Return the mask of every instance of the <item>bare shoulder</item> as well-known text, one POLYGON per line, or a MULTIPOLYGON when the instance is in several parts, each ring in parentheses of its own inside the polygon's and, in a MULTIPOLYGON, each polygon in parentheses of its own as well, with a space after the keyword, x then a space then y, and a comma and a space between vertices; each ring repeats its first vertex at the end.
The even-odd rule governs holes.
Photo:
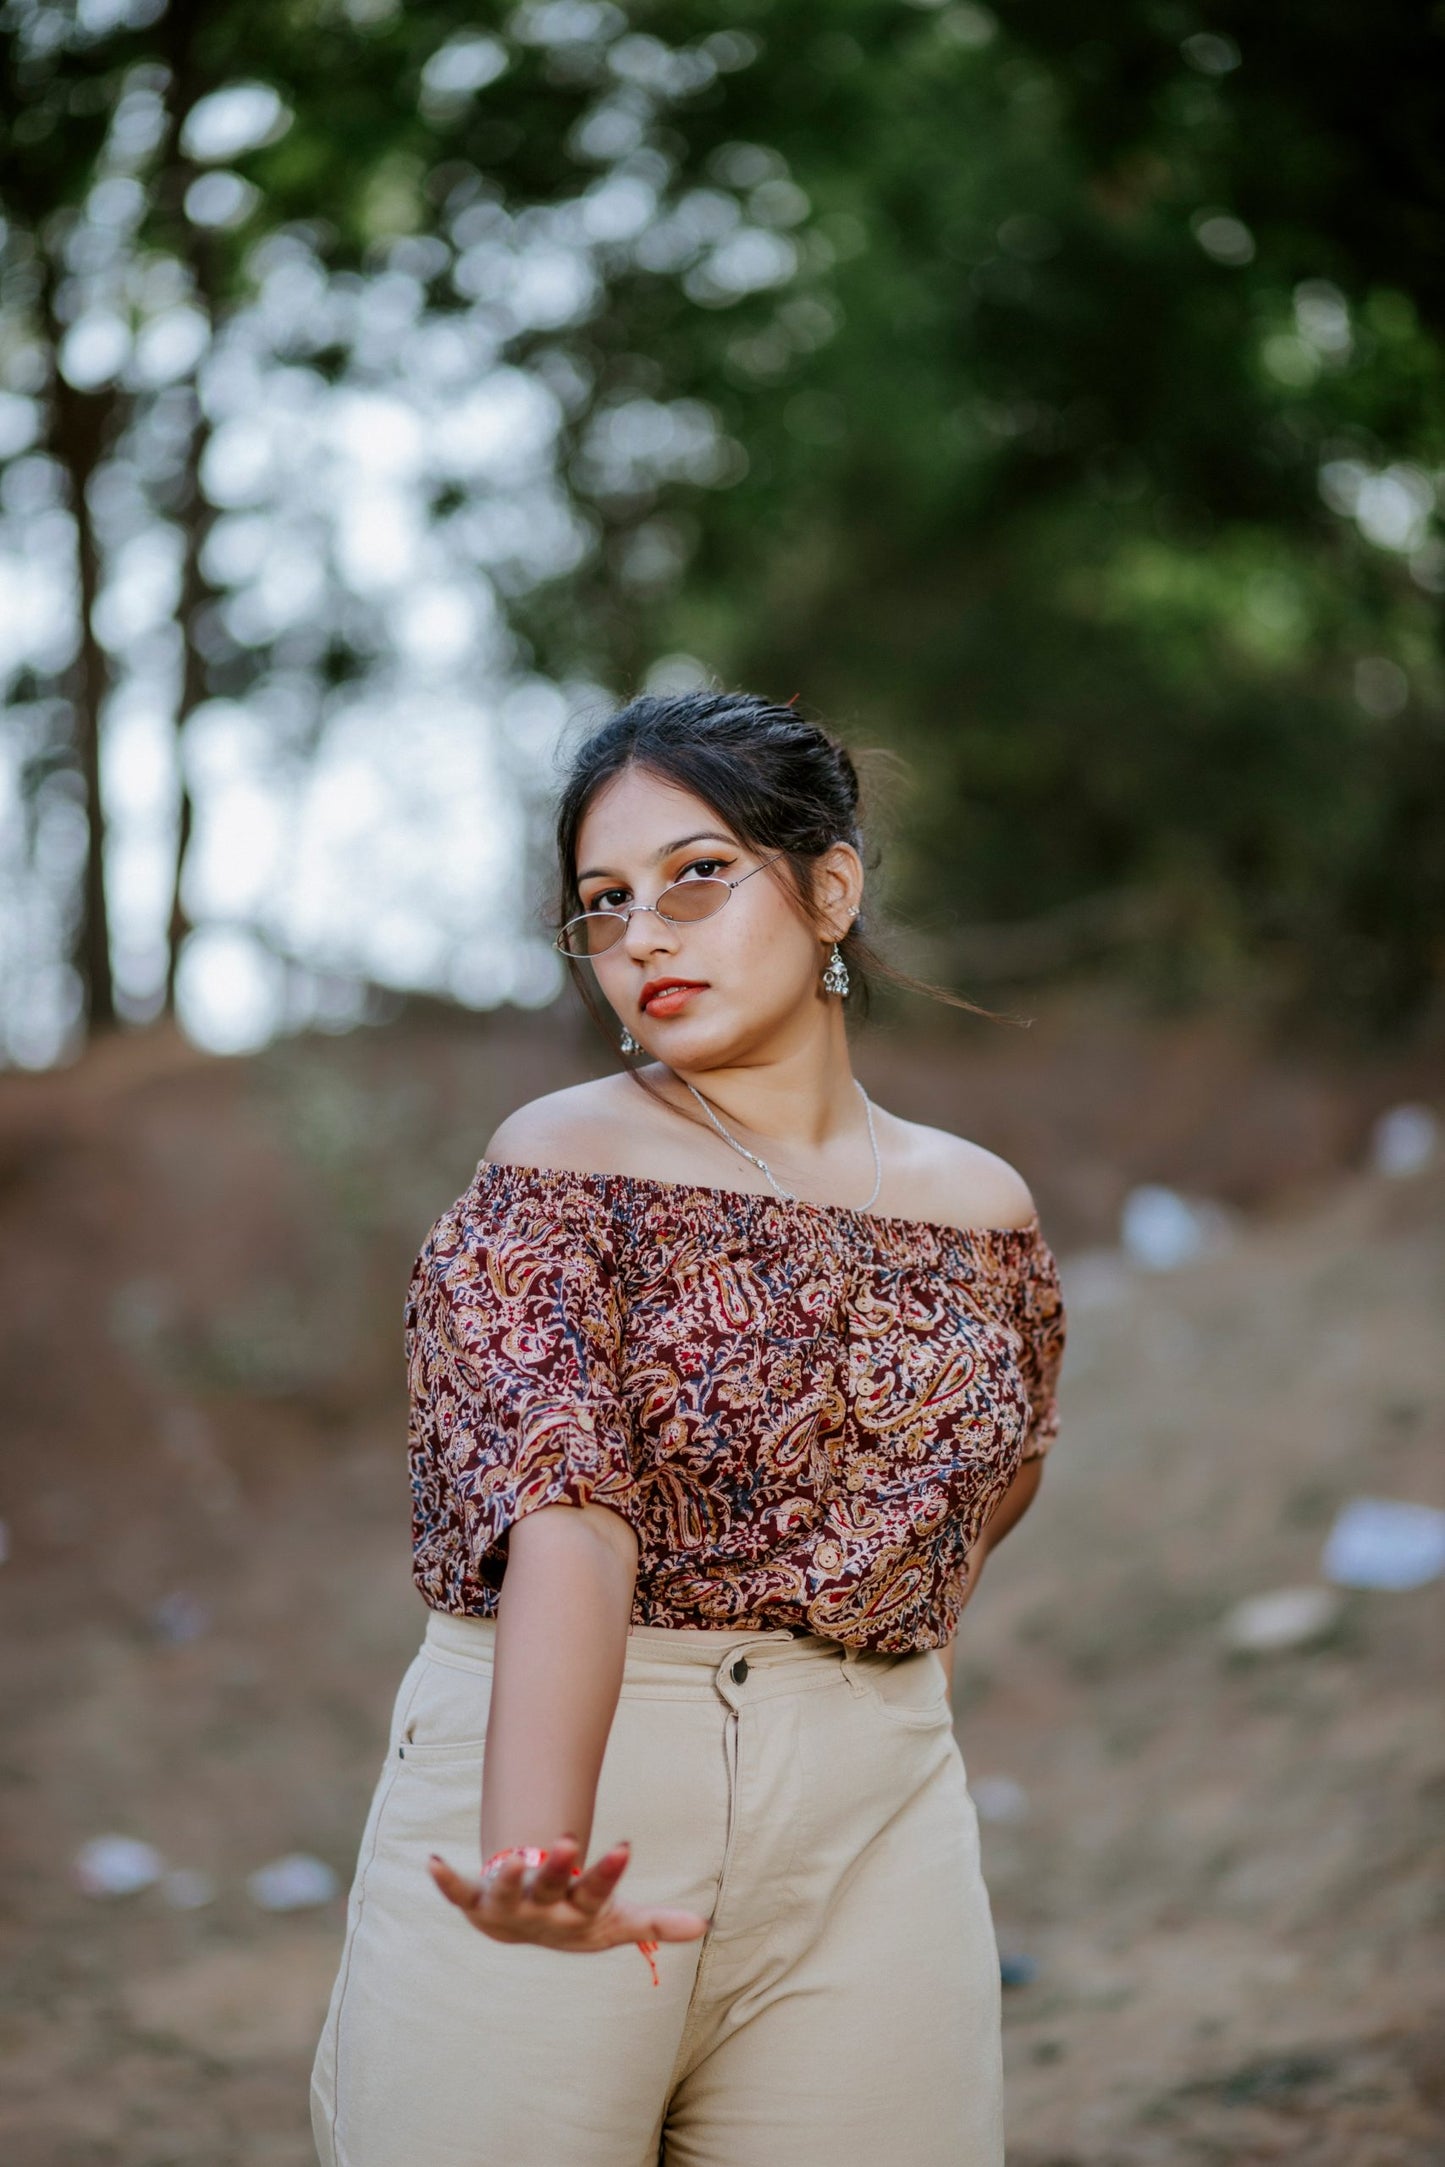
POLYGON ((636 1095, 627 1077, 607 1077, 548 1093, 521 1106, 505 1118, 488 1141, 483 1157, 492 1163, 521 1165, 563 1171, 593 1172, 609 1170, 636 1114, 629 1100, 636 1095))
POLYGON ((1015 1229, 1029 1226, 1037 1210, 1028 1184, 1011 1164, 983 1146, 940 1129, 887 1116, 887 1137, 895 1172, 894 1194, 904 1200, 897 1206, 900 1216, 937 1220, 956 1226, 1015 1229))

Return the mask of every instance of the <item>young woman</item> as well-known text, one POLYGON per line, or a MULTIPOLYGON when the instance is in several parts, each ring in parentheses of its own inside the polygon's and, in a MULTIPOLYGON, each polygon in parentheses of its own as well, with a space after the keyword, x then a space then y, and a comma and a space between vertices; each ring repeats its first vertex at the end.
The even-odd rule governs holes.
POLYGON ((1055 1268, 1023 1180, 986 1149, 873 1108, 851 1071, 844 1008, 868 952, 857 780, 844 748, 789 708, 730 693, 634 699, 582 746, 560 804, 561 948, 610 1010, 634 1072, 554 1093, 510 1116, 417 1257, 406 1314, 416 1579, 433 1614, 401 1688, 351 1897, 345 1949, 313 2076, 313 2128, 326 2167, 1001 2167, 999 1963, 949 1696, 954 1631, 983 1559, 1031 1503, 1052 1434, 1063 1325, 1055 1268))

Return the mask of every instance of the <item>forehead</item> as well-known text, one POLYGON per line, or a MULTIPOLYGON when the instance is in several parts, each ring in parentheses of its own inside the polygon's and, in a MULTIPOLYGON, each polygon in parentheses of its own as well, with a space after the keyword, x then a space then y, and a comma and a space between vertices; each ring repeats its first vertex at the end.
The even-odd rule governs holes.
POLYGON ((633 766, 623 770, 595 794, 578 828, 577 868, 602 865, 617 870, 629 864, 650 863, 678 838, 699 834, 732 836, 728 823, 703 798, 645 769, 633 766))

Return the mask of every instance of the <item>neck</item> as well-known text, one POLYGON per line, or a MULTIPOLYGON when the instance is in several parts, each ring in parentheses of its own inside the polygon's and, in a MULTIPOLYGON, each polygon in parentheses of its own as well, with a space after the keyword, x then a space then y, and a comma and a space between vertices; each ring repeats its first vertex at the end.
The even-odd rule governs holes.
POLYGON ((725 1123, 778 1145, 815 1152, 857 1131, 861 1109, 840 1008, 832 1003, 816 1025, 795 1043, 734 1064, 701 1070, 676 1068, 671 1075, 701 1092, 725 1123))

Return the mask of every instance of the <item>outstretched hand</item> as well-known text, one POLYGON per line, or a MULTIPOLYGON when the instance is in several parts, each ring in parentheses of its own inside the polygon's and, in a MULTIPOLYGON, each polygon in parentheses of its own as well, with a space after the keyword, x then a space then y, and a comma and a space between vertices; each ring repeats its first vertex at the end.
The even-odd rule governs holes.
POLYGON ((573 1869, 582 1867, 577 1839, 566 1835, 551 1846, 541 1864, 529 1865, 517 1854, 502 1857, 478 1880, 460 1875, 435 1853, 427 1861, 433 1882, 478 1930, 501 1942, 527 1943, 587 1954, 634 1941, 688 1941, 703 1935, 711 1922, 690 1910, 633 1906, 618 1901, 615 1892, 631 1856, 628 1842, 617 1843, 574 1879, 573 1869))

